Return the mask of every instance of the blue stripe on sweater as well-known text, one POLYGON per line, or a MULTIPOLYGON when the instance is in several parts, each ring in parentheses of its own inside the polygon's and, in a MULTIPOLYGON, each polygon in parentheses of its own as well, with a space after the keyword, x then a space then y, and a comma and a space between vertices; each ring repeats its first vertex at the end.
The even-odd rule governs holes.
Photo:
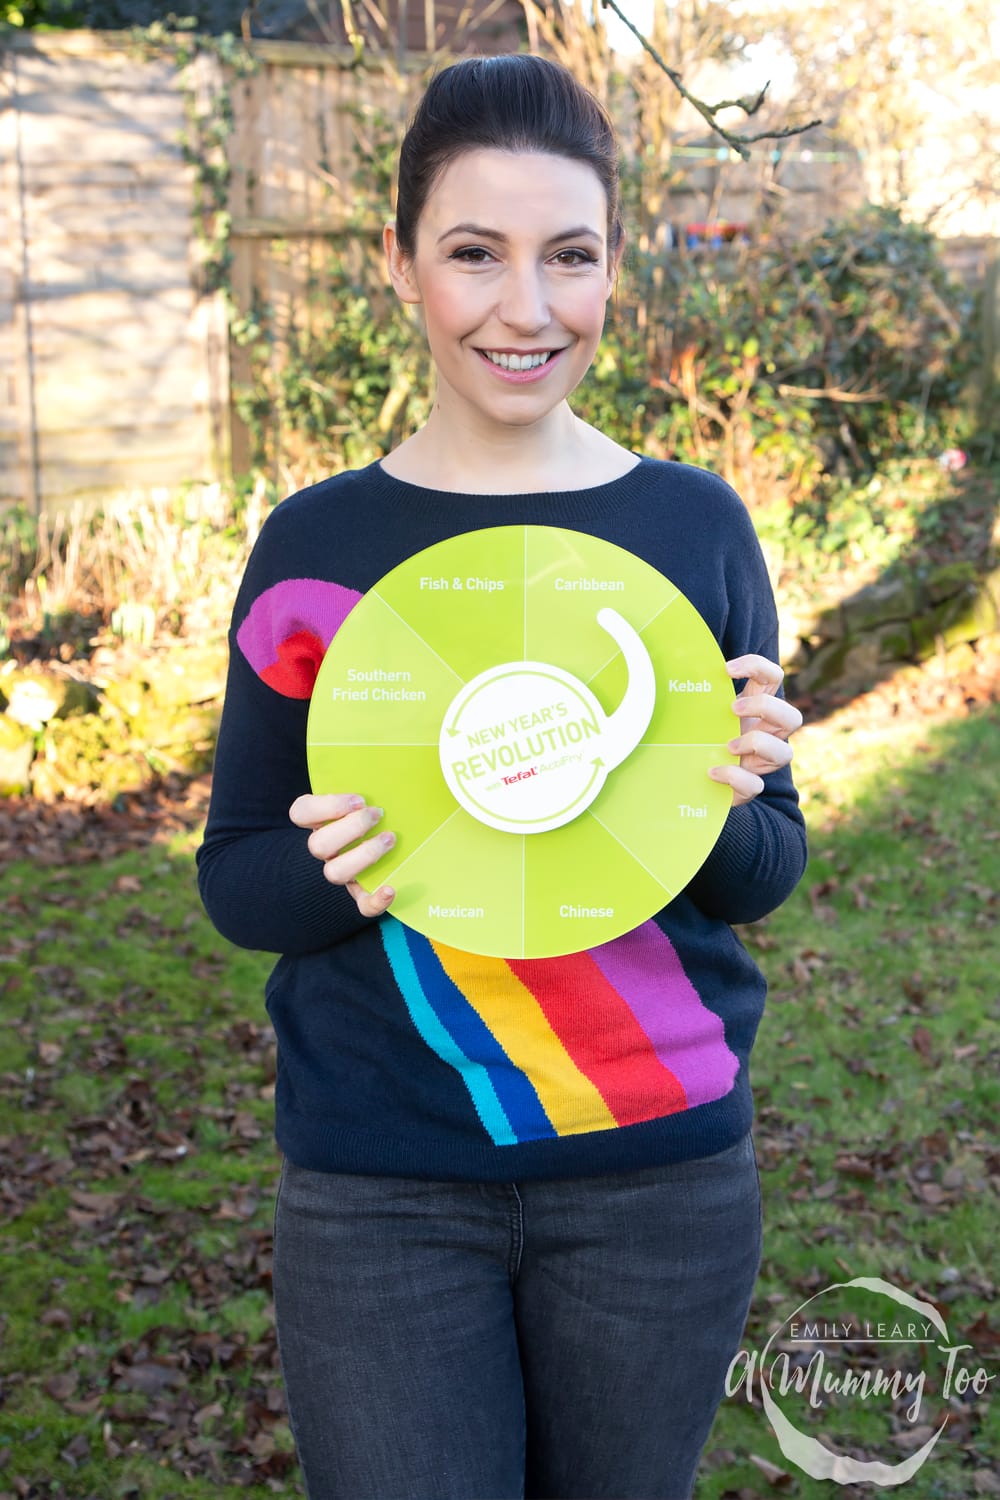
POLYGON ((443 967, 429 940, 411 929, 406 931, 406 940, 424 995, 443 1025, 466 1058, 475 1058, 485 1070, 518 1141, 556 1137, 557 1133, 543 1107, 533 1084, 525 1072, 513 1064, 509 1056, 470 1001, 443 967))
POLYGON ((517 1140, 487 1070, 479 1063, 467 1057, 439 1019, 425 993, 407 941, 407 931, 403 924, 387 915, 378 923, 381 939, 396 982, 405 1000, 415 1026, 425 1043, 440 1057, 459 1072, 483 1124, 495 1145, 517 1144, 517 1140))

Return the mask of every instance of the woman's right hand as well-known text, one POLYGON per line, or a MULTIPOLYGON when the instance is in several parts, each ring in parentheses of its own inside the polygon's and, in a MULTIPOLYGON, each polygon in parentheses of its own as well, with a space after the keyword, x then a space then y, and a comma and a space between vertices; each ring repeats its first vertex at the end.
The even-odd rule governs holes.
POLYGON ((331 883, 344 886, 354 899, 361 914, 367 917, 377 917, 386 911, 396 894, 392 887, 382 886, 370 893, 362 888, 357 879, 361 872, 371 866, 395 845, 395 834, 386 831, 366 838, 384 816, 382 808, 368 806, 361 796, 328 794, 318 795, 311 794, 298 797, 289 810, 291 821, 299 827, 311 830, 308 841, 309 852, 323 862, 323 874, 331 883), (360 839, 364 841, 349 849, 345 847, 360 839))

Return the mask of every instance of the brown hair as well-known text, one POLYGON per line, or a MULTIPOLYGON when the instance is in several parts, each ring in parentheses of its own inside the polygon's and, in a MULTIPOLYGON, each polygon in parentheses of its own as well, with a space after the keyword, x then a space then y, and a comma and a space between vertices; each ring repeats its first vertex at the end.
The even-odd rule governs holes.
POLYGON ((613 254, 625 233, 620 208, 618 150, 610 118, 601 103, 561 65, 527 53, 465 59, 435 74, 416 110, 400 150, 396 218, 397 241, 403 254, 412 259, 415 252, 417 225, 428 196, 440 173, 465 150, 487 148, 502 150, 546 152, 590 164, 607 194, 609 252, 613 254))

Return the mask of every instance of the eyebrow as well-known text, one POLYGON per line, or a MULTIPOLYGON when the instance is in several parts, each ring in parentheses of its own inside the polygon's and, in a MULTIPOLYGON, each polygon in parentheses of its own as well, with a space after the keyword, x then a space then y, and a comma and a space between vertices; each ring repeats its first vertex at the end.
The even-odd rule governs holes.
MULTIPOLYGON (((509 237, 499 231, 470 223, 463 222, 452 227, 439 237, 438 244, 453 235, 460 233, 473 235, 478 238, 487 238, 506 245, 509 241, 509 237)), ((557 241, 587 237, 596 240, 601 240, 601 235, 591 227, 583 225, 574 227, 550 236, 546 243, 553 243, 557 241)))

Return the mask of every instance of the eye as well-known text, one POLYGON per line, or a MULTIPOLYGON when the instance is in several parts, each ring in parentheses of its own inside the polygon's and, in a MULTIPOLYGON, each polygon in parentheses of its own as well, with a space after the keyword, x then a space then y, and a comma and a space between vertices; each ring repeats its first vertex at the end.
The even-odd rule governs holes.
POLYGON ((492 257, 484 247, 478 246, 459 247, 450 254, 449 259, 475 265, 486 264, 492 257))
POLYGON ((594 265, 598 264, 598 257, 582 249, 573 247, 559 251, 553 258, 557 263, 566 266, 577 266, 587 264, 594 265))

